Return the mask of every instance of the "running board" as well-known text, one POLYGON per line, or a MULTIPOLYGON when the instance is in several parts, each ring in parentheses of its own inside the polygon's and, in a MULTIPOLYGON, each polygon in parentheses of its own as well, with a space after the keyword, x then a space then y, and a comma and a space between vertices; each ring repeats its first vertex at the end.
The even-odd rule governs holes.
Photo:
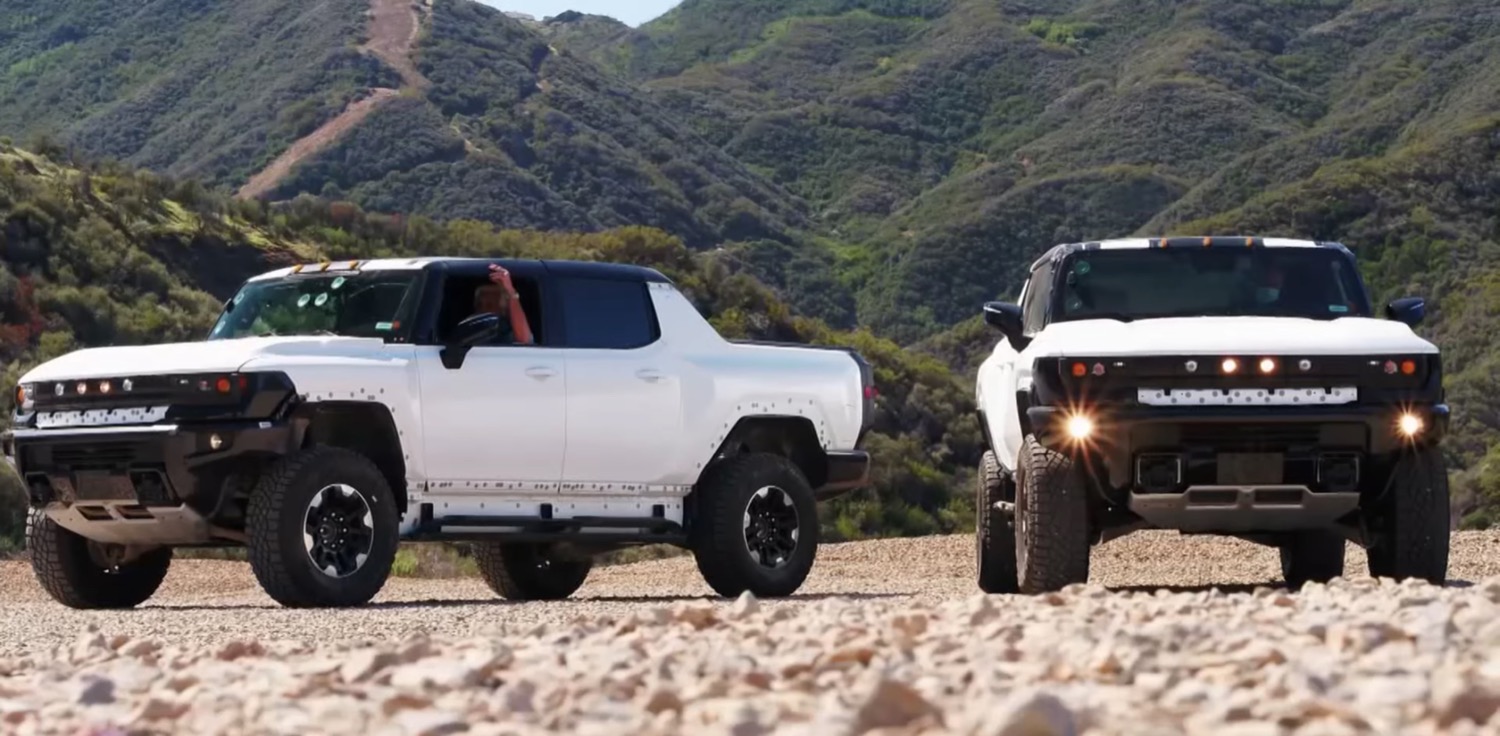
MULTIPOLYGON (((615 517, 581 516, 558 518, 547 516, 490 516, 456 515, 433 517, 431 504, 422 504, 417 528, 410 538, 452 541, 466 540, 487 541, 546 542, 566 541, 622 543, 686 544, 686 531, 676 522, 658 516, 644 517, 615 517)), ((549 504, 543 506, 543 514, 551 512, 549 504)))

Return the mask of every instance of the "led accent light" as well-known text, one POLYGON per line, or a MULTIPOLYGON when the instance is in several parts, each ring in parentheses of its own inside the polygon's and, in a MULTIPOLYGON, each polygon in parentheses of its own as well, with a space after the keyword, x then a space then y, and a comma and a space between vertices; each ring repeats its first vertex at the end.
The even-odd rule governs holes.
POLYGON ((1221 364, 1221 368, 1224 373, 1229 374, 1235 373, 1238 369, 1239 365, 1237 361, 1233 358, 1225 358, 1221 364))
POLYGON ((1276 363, 1274 359, 1268 357, 1262 359, 1259 363, 1259 368, 1262 374, 1269 374, 1275 371, 1276 367, 1276 363))
POLYGON ((76 392, 80 395, 85 395, 88 391, 88 385, 84 382, 79 382, 76 386, 76 392))
POLYGON ((1298 366, 1301 371, 1308 371, 1311 369, 1312 365, 1311 361, 1307 359, 1303 359, 1299 361, 1298 366))
POLYGON ((1094 376, 1100 376, 1104 375, 1105 371, 1105 366, 1101 363, 1095 363, 1093 367, 1092 372, 1094 376))
POLYGON ((1197 361, 1193 360, 1188 360, 1185 364, 1185 369, 1190 373, 1195 373, 1198 369, 1198 365, 1197 361))
POLYGON ((133 390, 133 383, 131 379, 124 379, 121 384, 122 390, 128 393, 133 390))
POLYGON ((1397 364, 1391 360, 1387 360, 1384 365, 1384 372, 1389 375, 1392 375, 1396 373, 1398 369, 1397 364))
POLYGON ((109 381, 101 381, 98 389, 100 393, 106 395, 110 393, 112 387, 109 381))

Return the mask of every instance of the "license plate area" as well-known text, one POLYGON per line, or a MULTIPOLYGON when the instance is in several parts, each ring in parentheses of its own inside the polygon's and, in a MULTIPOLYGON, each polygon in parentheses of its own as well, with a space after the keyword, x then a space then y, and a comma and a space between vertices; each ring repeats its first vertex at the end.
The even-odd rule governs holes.
POLYGON ((1218 453, 1216 459, 1217 483, 1221 485, 1275 485, 1284 483, 1285 469, 1285 457, 1283 453, 1218 453))

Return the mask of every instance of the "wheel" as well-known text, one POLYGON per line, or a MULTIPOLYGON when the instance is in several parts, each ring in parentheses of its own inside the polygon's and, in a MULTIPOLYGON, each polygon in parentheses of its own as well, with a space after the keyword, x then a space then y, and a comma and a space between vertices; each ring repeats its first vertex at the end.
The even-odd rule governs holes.
POLYGON ((389 575, 397 549, 398 519, 394 496, 384 476, 368 458, 347 449, 319 445, 279 460, 262 478, 251 495, 247 514, 248 556, 253 572, 266 593, 287 607, 348 607, 366 604, 382 588, 389 575))
POLYGON ((773 454, 753 453, 728 458, 710 470, 696 491, 695 510, 688 541, 705 582, 720 595, 733 598, 748 590, 757 597, 781 597, 793 594, 805 580, 814 563, 819 534, 815 500, 810 485, 798 468, 787 459, 773 454))
POLYGON ((1015 510, 1017 579, 1020 592, 1030 594, 1060 590, 1070 584, 1087 582, 1090 558, 1089 522, 1085 481, 1082 473, 1068 457, 1042 446, 1029 434, 1020 453, 1017 501, 1015 510))
POLYGON ((1369 571, 1372 576, 1398 579, 1419 578, 1435 585, 1445 585, 1450 543, 1450 503, 1446 463, 1437 447, 1427 447, 1405 453, 1393 469, 1388 491, 1374 512, 1376 532, 1367 553, 1369 571))
POLYGON ((1345 540, 1341 535, 1321 530, 1313 531, 1309 530, 1289 534, 1279 547, 1283 578, 1289 589, 1298 590, 1307 582, 1325 583, 1344 574, 1345 540))
POLYGON ((171 547, 157 547, 127 562, 120 561, 124 548, 119 545, 107 545, 89 540, 63 527, 39 509, 31 509, 25 534, 33 571, 44 590, 58 602, 75 609, 116 609, 133 608, 152 597, 167 574, 173 555, 171 547))
POLYGON ((558 600, 568 598, 584 583, 592 568, 592 559, 566 559, 550 554, 547 545, 519 543, 481 542, 473 545, 475 559, 483 579, 495 593, 508 600, 558 600))
POLYGON ((976 505, 976 563, 979 588, 986 593, 1018 593, 1016 536, 1011 515, 994 506, 998 501, 1014 502, 1015 494, 1014 484, 1001 467, 993 451, 985 451, 977 474, 976 505))

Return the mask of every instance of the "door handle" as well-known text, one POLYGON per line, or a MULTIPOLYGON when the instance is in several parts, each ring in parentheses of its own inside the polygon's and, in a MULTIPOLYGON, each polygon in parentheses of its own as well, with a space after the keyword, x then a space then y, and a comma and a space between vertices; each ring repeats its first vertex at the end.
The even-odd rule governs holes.
POLYGON ((556 370, 550 367, 544 366, 535 366, 529 368, 525 371, 526 375, 540 380, 544 380, 556 375, 556 370))
POLYGON ((665 377, 663 373, 654 369, 642 369, 636 372, 636 376, 642 380, 653 383, 659 381, 665 377))

